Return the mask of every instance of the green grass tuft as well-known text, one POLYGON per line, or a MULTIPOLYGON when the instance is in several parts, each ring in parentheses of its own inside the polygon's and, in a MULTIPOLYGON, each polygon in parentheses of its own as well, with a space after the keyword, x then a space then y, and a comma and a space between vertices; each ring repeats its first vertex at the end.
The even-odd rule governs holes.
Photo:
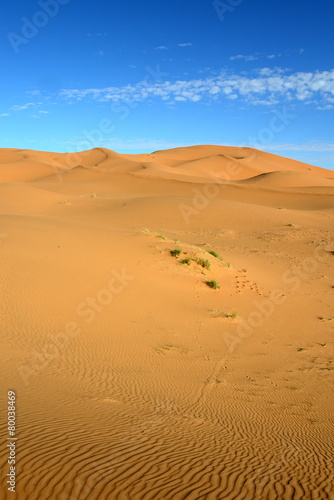
POLYGON ((212 250, 208 250, 207 252, 211 255, 220 260, 221 260, 221 257, 216 252, 212 250))
POLYGON ((170 252, 172 256, 176 258, 179 257, 180 253, 181 255, 181 250, 179 249, 173 249, 175 250, 171 250, 171 252, 170 252))
POLYGON ((206 281, 207 286, 208 286, 213 289, 215 289, 215 290, 220 288, 220 287, 216 281, 214 280, 209 280, 211 281, 206 281))
POLYGON ((201 258, 197 258, 196 262, 201 266, 206 269, 209 270, 211 265, 209 260, 201 258))

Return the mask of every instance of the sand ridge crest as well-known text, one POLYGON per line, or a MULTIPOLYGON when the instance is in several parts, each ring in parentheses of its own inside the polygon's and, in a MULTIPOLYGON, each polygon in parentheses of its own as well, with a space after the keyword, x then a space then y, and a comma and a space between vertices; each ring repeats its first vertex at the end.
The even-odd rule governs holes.
MULTIPOLYGON (((212 500, 331 499, 333 494, 332 447, 333 425, 332 373, 334 368, 333 306, 334 290, 334 223, 333 172, 251 149, 204 145, 137 155, 123 155, 104 148, 65 154, 13 149, 0 149, 0 256, 2 365, 0 370, 3 386, 17 390, 19 432, 17 497, 32 500, 83 498, 91 500, 212 500)), ((6 446, 0 446, 1 470, 7 470, 6 446)), ((5 391, 0 394, 2 409, 5 405, 5 391)))

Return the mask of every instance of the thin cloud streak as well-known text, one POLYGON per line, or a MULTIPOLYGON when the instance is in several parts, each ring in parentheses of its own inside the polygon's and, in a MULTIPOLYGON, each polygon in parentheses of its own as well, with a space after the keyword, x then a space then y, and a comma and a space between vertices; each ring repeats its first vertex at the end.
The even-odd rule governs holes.
POLYGON ((218 76, 201 79, 170 81, 142 81, 135 84, 130 84, 120 87, 110 87, 91 89, 62 89, 58 95, 62 100, 77 100, 90 99, 105 102, 111 101, 116 102, 140 102, 156 98, 166 101, 173 102, 181 101, 185 102, 212 101, 222 98, 230 100, 241 99, 249 104, 266 105, 276 104, 283 100, 290 102, 294 100, 309 104, 315 104, 319 107, 331 107, 334 103, 334 69, 329 71, 301 72, 286 75, 286 71, 279 68, 272 69, 264 68, 253 77, 235 74, 222 74, 218 76))
POLYGON ((302 144, 281 143, 283 144, 271 144, 265 147, 266 150, 275 151, 293 151, 310 152, 325 153, 330 152, 334 152, 334 143, 330 143, 314 141, 315 142, 311 142, 302 144))

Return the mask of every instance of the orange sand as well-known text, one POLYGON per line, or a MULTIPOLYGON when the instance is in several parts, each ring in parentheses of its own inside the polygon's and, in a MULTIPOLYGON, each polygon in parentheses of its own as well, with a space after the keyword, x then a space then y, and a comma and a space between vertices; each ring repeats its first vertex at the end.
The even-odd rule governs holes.
POLYGON ((0 498, 28 499, 211 500, 333 499, 333 416, 334 270, 334 172, 252 149, 214 146, 197 146, 137 155, 124 155, 100 148, 80 153, 61 154, 9 149, 0 149, 0 227, 2 340, 1 445, 0 451, 2 478, 0 498), (5 476, 8 472, 7 425, 7 390, 17 392, 17 494, 6 492, 5 476), (212 290, 206 281, 216 281, 220 288, 212 290))

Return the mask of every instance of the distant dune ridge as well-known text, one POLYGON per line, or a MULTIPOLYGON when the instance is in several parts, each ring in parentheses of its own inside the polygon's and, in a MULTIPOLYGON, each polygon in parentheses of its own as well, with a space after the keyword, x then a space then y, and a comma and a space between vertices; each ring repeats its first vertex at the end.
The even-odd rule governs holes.
POLYGON ((248 184, 254 183, 272 187, 306 187, 317 186, 334 187, 334 172, 286 158, 249 148, 204 145, 179 148, 154 152, 150 154, 139 154, 135 155, 119 154, 105 148, 96 148, 91 150, 75 153, 49 153, 29 150, 9 149, 0 149, 0 182, 24 182, 43 179, 59 173, 69 173, 74 170, 76 177, 80 177, 77 169, 81 170, 83 180, 86 179, 83 169, 88 169, 92 172, 116 173, 130 173, 140 176, 194 182, 214 182, 213 175, 228 182, 247 181, 248 184))
MULTIPOLYGON (((1 325, 2 354, 0 374, 3 385, 0 408, 7 408, 7 389, 17 393, 17 498, 31 500, 217 500, 273 500, 334 499, 332 459, 333 444, 334 294, 334 172, 250 148, 201 145, 135 155, 121 154, 102 147, 76 153, 55 153, 16 149, 0 149, 0 247, 1 325)), ((14 498, 3 485, 8 470, 7 425, 2 421, 0 459, 3 480, 0 499, 14 498)))

